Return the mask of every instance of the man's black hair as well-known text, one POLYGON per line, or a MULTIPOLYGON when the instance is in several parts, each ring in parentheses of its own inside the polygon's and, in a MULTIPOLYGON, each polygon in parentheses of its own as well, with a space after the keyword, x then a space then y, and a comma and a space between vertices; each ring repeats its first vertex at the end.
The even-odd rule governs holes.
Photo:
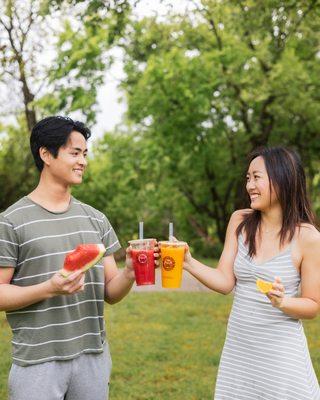
POLYGON ((70 117, 56 116, 50 116, 39 121, 32 129, 30 140, 30 145, 36 166, 41 173, 44 164, 40 156, 39 151, 40 147, 44 147, 53 155, 54 159, 58 156, 58 152, 61 147, 65 146, 72 131, 76 131, 82 134, 87 141, 91 135, 90 130, 82 122, 74 121, 70 117))

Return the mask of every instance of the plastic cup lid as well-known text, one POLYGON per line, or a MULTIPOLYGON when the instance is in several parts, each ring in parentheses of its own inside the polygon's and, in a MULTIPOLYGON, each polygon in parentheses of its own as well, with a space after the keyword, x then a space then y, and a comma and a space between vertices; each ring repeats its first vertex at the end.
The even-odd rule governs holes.
POLYGON ((187 246, 187 243, 182 241, 160 241, 159 244, 164 246, 180 247, 184 247, 187 246))
POLYGON ((152 242, 156 242, 156 239, 152 238, 144 238, 146 239, 141 239, 131 240, 127 242, 131 245, 141 245, 145 243, 149 243, 148 244, 152 242))

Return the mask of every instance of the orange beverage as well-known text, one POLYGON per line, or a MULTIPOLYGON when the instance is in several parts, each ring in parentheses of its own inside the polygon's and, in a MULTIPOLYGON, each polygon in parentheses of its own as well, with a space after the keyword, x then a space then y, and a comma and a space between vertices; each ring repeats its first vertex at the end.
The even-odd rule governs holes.
POLYGON ((181 286, 182 274, 182 269, 185 251, 186 246, 186 242, 160 241, 161 259, 161 267, 162 283, 162 287, 167 288, 178 288, 181 286))

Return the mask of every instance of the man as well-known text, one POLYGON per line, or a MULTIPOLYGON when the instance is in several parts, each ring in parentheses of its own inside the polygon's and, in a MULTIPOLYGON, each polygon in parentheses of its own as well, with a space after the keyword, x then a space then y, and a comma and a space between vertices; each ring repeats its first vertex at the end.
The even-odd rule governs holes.
POLYGON ((123 270, 119 271, 112 254, 120 248, 118 238, 107 218, 99 211, 75 199, 70 193, 70 186, 81 183, 87 163, 87 140, 91 133, 82 123, 63 117, 57 116, 46 118, 36 124, 32 131, 30 141, 32 153, 40 175, 38 186, 28 195, 24 197, 0 214, 0 310, 5 311, 13 333, 13 362, 9 377, 9 400, 107 400, 111 362, 108 345, 106 340, 103 314, 104 300, 111 304, 118 302, 128 293, 134 281, 134 273, 129 253, 123 270), (99 263, 85 273, 76 271, 67 278, 62 277, 59 272, 63 265, 65 255, 81 243, 103 243, 106 249, 105 257, 99 263))

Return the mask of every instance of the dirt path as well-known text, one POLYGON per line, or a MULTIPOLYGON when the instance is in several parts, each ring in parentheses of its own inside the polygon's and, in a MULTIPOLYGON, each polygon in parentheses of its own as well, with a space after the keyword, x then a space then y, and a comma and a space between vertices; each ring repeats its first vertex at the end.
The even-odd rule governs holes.
POLYGON ((166 289, 162 288, 161 281, 161 273, 158 268, 156 271, 156 281, 155 285, 138 286, 137 287, 135 283, 132 290, 136 292, 149 292, 156 291, 154 292, 177 291, 195 292, 204 291, 209 292, 210 290, 199 282, 199 281, 194 278, 187 272, 183 270, 183 276, 181 288, 177 289, 166 289))

